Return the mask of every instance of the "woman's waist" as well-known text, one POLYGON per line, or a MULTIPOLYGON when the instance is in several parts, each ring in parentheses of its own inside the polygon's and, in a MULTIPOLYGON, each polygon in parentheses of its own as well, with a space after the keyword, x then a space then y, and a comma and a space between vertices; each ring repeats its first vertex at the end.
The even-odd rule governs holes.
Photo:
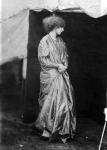
POLYGON ((41 74, 47 75, 45 74, 54 75, 60 74, 59 73, 57 68, 56 68, 44 68, 46 69, 41 69, 40 75, 41 74))
POLYGON ((59 72, 57 68, 55 69, 51 68, 49 69, 41 70, 40 75, 42 77, 47 77, 45 78, 50 77, 55 77, 61 75, 67 76, 65 75, 69 76, 68 75, 66 70, 62 72, 59 72))

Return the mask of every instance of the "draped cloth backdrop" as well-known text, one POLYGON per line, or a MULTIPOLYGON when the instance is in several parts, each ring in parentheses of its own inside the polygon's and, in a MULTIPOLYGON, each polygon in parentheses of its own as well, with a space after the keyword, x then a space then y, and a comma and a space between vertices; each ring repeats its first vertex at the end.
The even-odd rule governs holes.
POLYGON ((101 2, 100 0, 55 0, 54 1, 48 0, 22 0, 24 1, 20 0, 10 0, 3 0, 2 3, 2 14, 0 20, 0 24, 2 28, 2 34, 0 42, 1 46, 2 44, 1 49, 0 64, 2 64, 10 60, 14 57, 26 57, 27 55, 27 49, 28 31, 29 25, 28 20, 29 14, 29 10, 42 11, 40 10, 46 9, 50 11, 59 10, 63 11, 66 9, 72 12, 72 11, 79 12, 83 12, 87 14, 92 17, 96 18, 106 14, 106 7, 102 6, 104 7, 104 11, 102 11, 101 2))

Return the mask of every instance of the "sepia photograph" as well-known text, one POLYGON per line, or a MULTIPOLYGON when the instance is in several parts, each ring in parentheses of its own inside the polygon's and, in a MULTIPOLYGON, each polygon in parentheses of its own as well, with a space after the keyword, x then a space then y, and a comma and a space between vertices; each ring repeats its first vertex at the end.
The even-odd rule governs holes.
POLYGON ((1 7, 0 14, 0 96, 0 150, 107 150, 107 1, 105 0, 26 0, 2 0, 0 6, 1 7))

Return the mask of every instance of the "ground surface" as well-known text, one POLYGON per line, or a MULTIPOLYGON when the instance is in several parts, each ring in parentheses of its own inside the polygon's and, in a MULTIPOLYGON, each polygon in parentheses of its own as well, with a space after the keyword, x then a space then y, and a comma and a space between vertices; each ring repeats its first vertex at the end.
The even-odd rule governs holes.
MULTIPOLYGON (((98 150, 98 147, 100 139, 103 126, 94 121, 90 119, 84 118, 78 118, 77 125, 77 132, 76 136, 74 140, 65 144, 59 143, 57 142, 51 143, 46 140, 43 139, 37 135, 33 129, 32 129, 30 124, 24 124, 21 119, 21 117, 23 110, 23 103, 20 98, 20 93, 16 87, 16 89, 14 88, 15 89, 4 91, 2 89, 2 96, 0 97, 0 101, 2 108, 0 115, 1 113, 1 118, 2 118, 0 123, 1 133, 1 141, 0 150, 98 150)), ((102 146, 102 150, 107 150, 107 126, 106 129, 103 140, 102 146)))

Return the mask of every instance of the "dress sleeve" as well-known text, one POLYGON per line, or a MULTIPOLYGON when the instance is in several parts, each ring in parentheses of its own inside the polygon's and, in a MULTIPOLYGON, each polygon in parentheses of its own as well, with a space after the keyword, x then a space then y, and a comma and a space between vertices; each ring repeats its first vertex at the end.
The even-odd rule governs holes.
POLYGON ((47 42, 43 40, 41 40, 38 47, 38 57, 39 57, 46 56, 44 57, 48 56, 49 52, 49 50, 47 42))
POLYGON ((50 52, 48 45, 48 43, 47 42, 42 40, 41 42, 40 40, 40 43, 38 47, 38 58, 41 66, 49 68, 58 68, 58 64, 52 62, 50 58, 49 52, 50 52))

